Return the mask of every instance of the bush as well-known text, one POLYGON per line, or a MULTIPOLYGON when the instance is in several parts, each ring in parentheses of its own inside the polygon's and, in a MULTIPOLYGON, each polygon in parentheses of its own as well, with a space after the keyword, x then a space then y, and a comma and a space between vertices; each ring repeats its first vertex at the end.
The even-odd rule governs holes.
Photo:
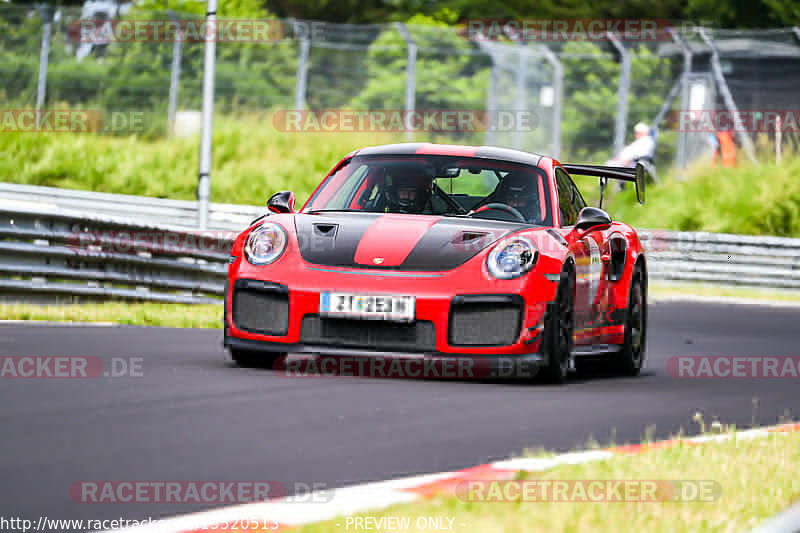
MULTIPOLYGON (((195 200, 198 165, 199 138, 146 140, 136 137, 105 137, 91 134, 43 133, 4 133, 0 138, 0 152, 8 155, 0 160, 0 181, 16 183, 190 200, 195 200)), ((250 204, 263 204, 271 193, 281 190, 293 190, 298 197, 298 203, 304 202, 326 174, 342 157, 353 150, 367 145, 387 143, 396 140, 387 135, 328 133, 287 133, 275 131, 269 114, 239 118, 219 117, 215 122, 211 184, 211 199, 215 202, 250 204)))
POLYGON ((613 198, 609 206, 611 215, 635 226, 647 228, 719 232, 727 233, 800 237, 800 156, 794 156, 780 165, 768 163, 757 166, 744 165, 738 168, 696 168, 693 177, 686 181, 671 180, 660 186, 652 186, 648 191, 648 203, 644 206, 636 205, 631 188, 613 198))

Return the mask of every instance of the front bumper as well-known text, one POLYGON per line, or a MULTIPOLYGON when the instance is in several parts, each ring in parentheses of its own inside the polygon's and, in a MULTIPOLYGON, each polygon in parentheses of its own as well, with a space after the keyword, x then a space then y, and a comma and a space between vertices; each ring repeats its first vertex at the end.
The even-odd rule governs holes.
POLYGON ((228 347, 239 350, 270 352, 287 350, 294 353, 310 353, 322 356, 318 358, 297 357, 277 359, 271 369, 285 377, 350 377, 428 379, 449 379, 463 381, 473 380, 514 379, 529 380, 537 375, 543 363, 543 358, 539 353, 508 356, 475 356, 429 353, 408 354, 388 353, 373 350, 345 349, 302 344, 292 345, 228 338, 228 347))
POLYGON ((362 355, 403 354, 427 357, 468 356, 531 356, 538 359, 547 304, 554 298, 556 284, 541 274, 531 273, 523 279, 490 281, 479 284, 465 280, 479 278, 473 274, 452 271, 432 273, 387 272, 367 269, 321 268, 304 264, 292 269, 254 267, 238 259, 232 265, 225 297, 224 342, 227 347, 262 351, 362 355), (330 319, 341 323, 342 328, 323 329, 320 325, 329 319, 319 319, 320 292, 332 290, 360 294, 414 295, 416 299, 416 321, 404 331, 382 321, 330 319), (234 299, 242 287, 283 294, 286 299, 286 323, 269 332, 242 326, 241 308, 236 309, 240 316, 234 319, 234 299), (484 326, 488 330, 510 327, 507 320, 512 316, 516 317, 515 334, 502 340, 496 336, 494 345, 462 343, 467 328, 484 326), (496 315, 507 322, 493 324, 478 314, 472 315, 471 322, 461 319, 460 337, 454 335, 455 311, 464 309, 465 304, 476 310, 485 305, 506 311, 496 315), (507 311, 517 305, 520 312, 516 315, 507 311))

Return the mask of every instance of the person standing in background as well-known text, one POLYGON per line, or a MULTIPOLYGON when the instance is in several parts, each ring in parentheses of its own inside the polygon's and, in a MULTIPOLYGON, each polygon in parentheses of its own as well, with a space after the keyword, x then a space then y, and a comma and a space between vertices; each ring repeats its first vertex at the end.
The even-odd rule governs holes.
POLYGON ((635 141, 623 148, 621 152, 615 157, 607 162, 606 165, 611 166, 618 166, 630 168, 634 168, 639 160, 643 160, 648 163, 652 164, 656 146, 655 140, 651 134, 650 126, 643 122, 639 122, 634 126, 635 141))

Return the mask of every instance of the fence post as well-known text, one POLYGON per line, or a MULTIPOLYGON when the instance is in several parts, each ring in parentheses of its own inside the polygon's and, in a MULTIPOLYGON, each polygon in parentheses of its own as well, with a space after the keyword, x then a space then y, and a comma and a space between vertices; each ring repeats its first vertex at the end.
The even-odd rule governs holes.
POLYGON ((210 190, 210 179, 212 144, 212 140, 215 82, 215 54, 217 34, 216 16, 217 8, 217 0, 207 0, 206 17, 206 30, 204 50, 203 94, 202 111, 202 128, 199 165, 197 194, 198 204, 198 227, 203 230, 207 228, 210 190))
POLYGON ((477 32, 472 38, 479 48, 488 55, 491 63, 489 81, 487 89, 486 111, 487 113, 486 130, 484 136, 484 144, 488 146, 493 146, 496 142, 497 108, 497 91, 499 72, 499 68, 495 54, 490 45, 486 43, 486 40, 482 32, 477 32))
POLYGON ((405 138, 410 142, 413 138, 413 130, 409 127, 412 122, 409 122, 415 111, 416 66, 417 51, 418 47, 403 23, 397 22, 395 26, 405 42, 407 47, 406 81, 405 86, 405 118, 404 122, 405 130, 405 138))
MULTIPOLYGON (((519 64, 517 74, 517 82, 515 106, 515 114, 519 114, 525 107, 526 94, 527 68, 527 64, 528 56, 527 49, 524 44, 518 44, 517 47, 519 58, 519 64)), ((517 118, 513 134, 513 139, 512 143, 514 148, 519 150, 522 149, 522 139, 519 119, 517 118)))
POLYGON ((629 52, 625 47, 616 34, 607 31, 607 37, 620 55, 621 70, 618 91, 613 150, 613 157, 621 152, 624 146, 625 135, 627 120, 628 102, 628 98, 630 86, 631 56, 629 52))
POLYGON ((553 137, 552 144, 552 157, 559 159, 561 147, 561 128, 562 114, 563 82, 564 72, 562 64, 554 52, 551 51, 546 45, 542 45, 541 48, 543 56, 551 65, 553 69, 553 100, 552 121, 551 128, 553 137))
POLYGON ((168 14, 172 22, 175 22, 178 27, 174 38, 169 92, 168 115, 168 137, 174 135, 175 119, 180 79, 183 32, 180 28, 180 22, 173 11, 169 11, 168 14))
POLYGON ((310 31, 297 21, 291 20, 296 35, 299 35, 300 42, 298 64, 296 74, 295 101, 295 111, 301 111, 305 108, 307 89, 308 61, 310 50, 310 31))
MULTIPOLYGON (((680 107, 682 112, 689 111, 689 80, 692 70, 693 55, 690 48, 683 39, 674 29, 670 29, 670 34, 674 42, 679 45, 682 50, 683 58, 683 69, 681 79, 680 107)), ((678 142, 676 147, 675 166, 678 172, 679 179, 685 179, 685 172, 687 165, 687 132, 681 131, 679 120, 678 142)))
POLYGON ((487 111, 487 122, 484 143, 489 146, 493 146, 496 142, 497 98, 498 70, 497 62, 493 53, 489 52, 489 56, 491 63, 489 82, 487 93, 486 109, 487 111))
POLYGON ((705 28, 697 28, 698 34, 701 38, 711 50, 711 70, 726 107, 733 117, 734 128, 748 159, 754 164, 758 164, 752 142, 749 136, 744 130, 744 125, 734 100, 725 80, 720 63, 718 50, 712 39, 708 35, 705 28))
POLYGON ((37 86, 37 91, 35 108, 36 112, 36 122, 37 130, 40 125, 41 119, 41 111, 45 103, 49 58, 49 53, 52 25, 53 12, 51 7, 46 4, 38 4, 37 8, 43 23, 43 27, 40 54, 40 61, 37 86))

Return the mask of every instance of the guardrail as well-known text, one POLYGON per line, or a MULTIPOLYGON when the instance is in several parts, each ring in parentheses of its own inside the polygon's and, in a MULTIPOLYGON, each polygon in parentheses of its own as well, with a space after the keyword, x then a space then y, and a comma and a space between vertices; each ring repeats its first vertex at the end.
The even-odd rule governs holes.
MULTIPOLYGON (((0 209, 7 207, 44 211, 55 209, 66 209, 90 214, 126 217, 152 225, 197 228, 197 202, 95 192, 48 187, 0 183, 0 209)), ((211 203, 209 212, 208 228, 214 230, 240 230, 248 225, 250 221, 266 212, 266 196, 263 207, 233 204, 211 203)))
MULTIPOLYGON (((220 302, 232 238, 254 218, 264 213, 265 208, 227 204, 212 204, 211 229, 202 231, 192 229, 196 221, 196 203, 192 202, 27 186, 0 184, 0 294, 7 298, 55 300, 79 297, 102 299, 113 298, 195 303, 220 302)), ((800 288, 800 239, 689 232, 642 230, 639 235, 647 250, 650 279, 780 288, 800 288)))
POLYGON ((719 284, 779 288, 800 288, 800 239, 763 236, 752 236, 698 232, 680 232, 641 230, 639 235, 648 252, 649 275, 653 279, 688 281, 719 284))
POLYGON ((184 303, 219 303, 223 290, 231 244, 236 232, 215 230, 199 231, 169 228, 136 222, 126 218, 92 215, 58 208, 47 212, 29 208, 0 208, 0 295, 9 300, 73 301, 76 297, 86 299, 126 299, 184 303))

